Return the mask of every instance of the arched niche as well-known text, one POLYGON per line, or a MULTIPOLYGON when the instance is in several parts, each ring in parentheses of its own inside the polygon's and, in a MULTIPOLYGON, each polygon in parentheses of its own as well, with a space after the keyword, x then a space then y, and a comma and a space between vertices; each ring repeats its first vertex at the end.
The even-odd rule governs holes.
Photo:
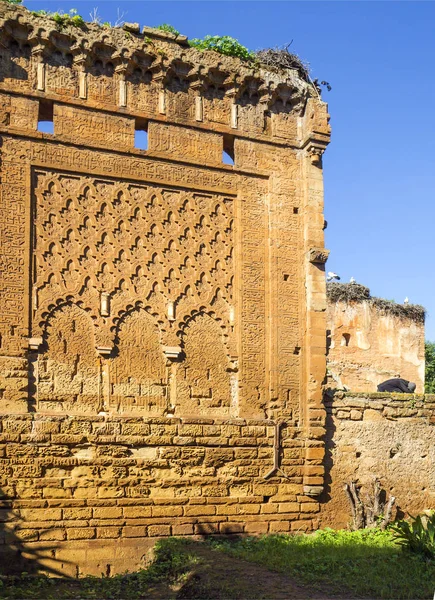
POLYGON ((44 352, 39 356, 36 383, 37 407, 40 411, 58 412, 66 414, 97 414, 100 408, 101 393, 99 360, 95 348, 95 343, 92 319, 85 311, 73 304, 65 304, 55 309, 48 318, 46 322, 44 352))
POLYGON ((168 404, 167 396, 168 390, 168 377, 166 364, 160 342, 158 328, 154 321, 153 317, 141 308, 136 308, 125 315, 119 322, 116 339, 115 356, 111 359, 110 370, 110 410, 115 412, 122 413, 142 414, 152 416, 164 415, 168 404))
POLYGON ((221 417, 229 416, 233 411, 235 400, 232 396, 232 392, 230 366, 225 345, 223 339, 223 332, 217 321, 205 314, 196 314, 187 324, 183 332, 183 347, 185 359, 179 366, 177 374, 177 391, 176 416, 221 417))

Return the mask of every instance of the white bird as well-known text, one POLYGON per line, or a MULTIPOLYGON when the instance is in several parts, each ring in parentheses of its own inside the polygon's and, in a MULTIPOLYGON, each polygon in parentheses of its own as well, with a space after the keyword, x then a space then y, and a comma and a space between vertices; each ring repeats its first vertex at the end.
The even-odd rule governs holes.
POLYGON ((354 277, 351 277, 350 279, 350 283, 356 283, 356 281, 354 277))
POLYGON ((338 280, 336 281, 340 280, 340 279, 339 275, 333 272, 328 272, 327 275, 326 281, 331 282, 329 281, 338 280))
POLYGON ((404 302, 404 304, 408 304, 409 302, 409 301, 408 297, 405 297, 404 302))

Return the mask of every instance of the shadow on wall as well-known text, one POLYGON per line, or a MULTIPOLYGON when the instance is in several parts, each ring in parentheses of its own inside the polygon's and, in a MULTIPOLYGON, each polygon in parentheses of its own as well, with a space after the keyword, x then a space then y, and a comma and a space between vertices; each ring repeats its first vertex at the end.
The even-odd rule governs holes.
MULTIPOLYGON (((31 514, 24 521, 21 515, 21 509, 12 509, 12 502, 9 498, 6 490, 0 489, 0 575, 43 574, 53 577, 66 577, 63 569, 67 563, 56 559, 55 542, 48 540, 44 542, 44 537, 52 534, 52 529, 38 530, 32 529, 31 514)), ((24 508, 27 512, 31 513, 31 508, 24 508)))
POLYGON ((332 469, 334 464, 333 459, 333 450, 335 446, 334 437, 335 437, 336 427, 332 415, 327 409, 325 424, 326 433, 325 434, 325 452, 323 460, 324 472, 324 490, 320 499, 321 503, 327 503, 331 499, 332 469))

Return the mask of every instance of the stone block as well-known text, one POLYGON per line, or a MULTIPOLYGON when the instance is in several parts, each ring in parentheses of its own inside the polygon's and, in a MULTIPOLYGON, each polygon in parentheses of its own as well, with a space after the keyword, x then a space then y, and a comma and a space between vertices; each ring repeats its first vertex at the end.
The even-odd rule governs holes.
POLYGON ((101 507, 93 509, 93 519, 114 519, 122 517, 123 513, 123 509, 120 507, 101 507))
POLYGON ((290 525, 289 521, 271 521, 269 524, 269 532, 272 533, 284 533, 289 531, 290 529, 290 525))
POLYGON ((224 523, 220 523, 219 530, 220 533, 226 535, 228 534, 243 533, 244 529, 244 525, 243 523, 231 522, 226 522, 224 523))
POLYGON ((121 537, 122 527, 118 526, 119 527, 113 526, 111 527, 97 527, 96 530, 96 536, 97 538, 106 539, 118 539, 121 537))
POLYGON ((150 525, 148 528, 148 534, 150 537, 161 536, 170 536, 171 534, 171 527, 168 525, 150 525))
MULTIPOLYGON (((190 524, 173 524, 172 527, 172 535, 177 536, 183 536, 192 535, 194 532, 194 525, 190 524)), ((195 533, 199 533, 196 530, 195 533)))
POLYGON ((145 537, 147 532, 145 526, 126 526, 122 528, 122 536, 128 538, 132 537, 135 538, 139 538, 145 537))
POLYGON ((66 530, 67 540, 86 540, 95 538, 96 534, 95 528, 87 527, 81 528, 69 528, 66 530))
POLYGON ((123 516, 130 519, 142 518, 151 517, 151 510, 152 510, 151 506, 131 506, 123 508, 123 516))
POLYGON ((204 515, 208 516, 216 514, 216 507, 208 505, 201 505, 199 506, 186 506, 184 509, 184 515, 189 516, 204 516, 204 515))

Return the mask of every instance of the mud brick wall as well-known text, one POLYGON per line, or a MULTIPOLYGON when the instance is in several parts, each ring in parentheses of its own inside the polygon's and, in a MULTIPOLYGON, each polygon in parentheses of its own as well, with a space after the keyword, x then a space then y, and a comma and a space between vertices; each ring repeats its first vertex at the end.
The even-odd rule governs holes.
MULTIPOLYGON (((25 547, 29 553, 50 549, 52 555, 42 561, 43 565, 74 575, 77 562, 84 571, 94 573, 121 570, 127 566, 114 553, 118 542, 142 544, 147 537, 150 546, 154 538, 168 535, 253 534, 313 530, 318 524, 319 502, 303 493, 303 476, 306 450, 296 427, 281 426, 280 437, 282 474, 275 473, 267 480, 263 477, 272 469, 276 426, 273 422, 250 420, 197 420, 25 415, 5 415, 1 421, 0 446, 0 469, 2 478, 0 552, 9 561, 14 548, 25 547), (106 548, 105 563, 97 562, 85 566, 86 559, 76 560, 78 541, 87 541, 79 553, 92 553, 102 547, 106 548)), ((143 565, 142 554, 131 557, 130 569, 143 565)))
POLYGON ((336 393, 335 397, 326 400, 327 420, 326 451, 324 463, 326 472, 325 476, 326 492, 322 500, 321 526, 347 527, 351 520, 351 512, 344 489, 344 484, 355 481, 362 485, 362 497, 371 492, 371 485, 375 477, 379 478, 384 490, 396 498, 396 506, 400 515, 404 513, 417 514, 424 510, 433 508, 435 504, 435 397, 403 394, 392 395, 384 394, 350 394, 336 393))
POLYGON ((327 360, 328 370, 336 384, 343 389, 343 385, 352 392, 367 392, 376 391, 378 384, 399 375, 404 379, 417 383, 416 393, 422 393, 424 389, 424 375, 425 335, 424 322, 403 316, 388 314, 374 303, 366 301, 352 302, 334 301, 329 299, 327 303, 327 337, 328 341, 327 360))

